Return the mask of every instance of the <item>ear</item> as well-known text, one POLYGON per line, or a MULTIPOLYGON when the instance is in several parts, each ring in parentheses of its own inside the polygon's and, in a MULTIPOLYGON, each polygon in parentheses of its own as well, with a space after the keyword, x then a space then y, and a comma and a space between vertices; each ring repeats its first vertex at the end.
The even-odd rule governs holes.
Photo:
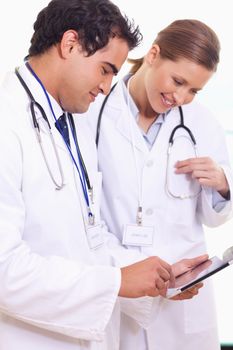
POLYGON ((159 45, 155 44, 153 45, 152 46, 148 52, 145 57, 145 61, 150 65, 152 65, 156 59, 160 56, 160 49, 159 45))
POLYGON ((79 46, 78 37, 78 33, 74 30, 69 30, 65 32, 64 32, 63 36, 61 40, 60 45, 61 54, 62 58, 68 58, 68 57, 72 52, 73 50, 79 46))

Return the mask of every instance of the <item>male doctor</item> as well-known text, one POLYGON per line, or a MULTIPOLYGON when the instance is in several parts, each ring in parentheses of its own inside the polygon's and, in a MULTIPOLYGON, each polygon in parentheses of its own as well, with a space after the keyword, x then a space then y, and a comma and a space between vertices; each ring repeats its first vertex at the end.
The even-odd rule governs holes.
MULTIPOLYGON (((178 274, 207 258, 203 256, 175 265, 172 272, 171 266, 157 257, 153 257, 143 260, 142 256, 132 254, 120 247, 102 225, 99 215, 99 205, 101 186, 101 175, 97 172, 95 146, 82 119, 78 119, 76 131, 71 113, 83 113, 99 93, 108 94, 113 76, 118 72, 130 49, 136 46, 140 39, 140 33, 120 12, 114 4, 107 0, 53 0, 39 14, 36 20, 27 62, 7 76, 0 90, 0 114, 1 118, 0 139, 0 282, 0 350, 14 350, 18 348, 34 350, 74 349, 111 350, 118 349, 118 296, 135 298, 163 294, 169 281, 173 280, 173 273, 178 274), (127 266, 132 261, 133 265, 127 266)), ((151 298, 138 298, 138 308, 132 309, 132 316, 143 324, 150 316, 151 298)), ((199 292, 197 288, 184 297, 188 298, 199 292)))

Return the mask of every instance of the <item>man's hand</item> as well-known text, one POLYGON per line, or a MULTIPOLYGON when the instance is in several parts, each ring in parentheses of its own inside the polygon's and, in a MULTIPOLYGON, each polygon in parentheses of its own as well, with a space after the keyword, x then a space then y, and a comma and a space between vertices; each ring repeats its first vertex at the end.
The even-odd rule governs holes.
POLYGON ((149 296, 154 297, 164 293, 167 288, 168 282, 173 282, 174 278, 171 266, 169 264, 157 257, 153 256, 148 258, 144 260, 128 266, 121 268, 122 278, 121 287, 119 292, 119 296, 126 297, 135 298, 145 296, 149 296))

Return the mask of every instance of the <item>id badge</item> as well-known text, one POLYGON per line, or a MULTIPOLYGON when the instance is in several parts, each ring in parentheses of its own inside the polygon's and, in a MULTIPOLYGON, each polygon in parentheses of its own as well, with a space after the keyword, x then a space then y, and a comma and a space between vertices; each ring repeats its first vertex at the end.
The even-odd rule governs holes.
POLYGON ((122 242, 124 245, 139 246, 143 246, 147 247, 153 245, 154 231, 154 227, 152 226, 148 226, 129 224, 125 226, 123 238, 122 242))
POLYGON ((87 238, 90 249, 96 249, 103 245, 104 241, 102 232, 101 225, 97 225, 99 224, 95 225, 88 226, 87 231, 87 238))

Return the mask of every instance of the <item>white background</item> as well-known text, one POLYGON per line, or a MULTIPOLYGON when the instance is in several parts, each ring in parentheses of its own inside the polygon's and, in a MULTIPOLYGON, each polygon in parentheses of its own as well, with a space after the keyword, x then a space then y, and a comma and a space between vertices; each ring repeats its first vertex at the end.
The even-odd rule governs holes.
MULTIPOLYGON (((121 10, 125 13, 139 25, 144 36, 143 45, 131 52, 130 57, 141 57, 149 47, 158 32, 174 20, 185 18, 195 18, 203 21, 214 29, 218 35, 221 42, 221 60, 218 71, 202 92, 198 94, 197 98, 211 109, 222 124, 226 131, 230 156, 233 164, 233 83, 233 54, 232 35, 233 31, 232 16, 232 0, 215 1, 211 0, 197 0, 193 1, 181 0, 169 0, 165 1, 155 0, 136 1, 132 0, 114 0, 121 10)), ((33 32, 32 26, 38 12, 49 2, 44 0, 33 0, 9 1, 2 3, 2 8, 0 12, 0 41, 1 49, 0 72, 0 82, 8 70, 12 70, 15 66, 20 64, 27 53, 31 36, 33 32)), ((233 266, 213 277, 212 277, 215 287, 220 337, 222 343, 233 342, 233 328, 232 324, 233 302, 233 266)), ((233 245, 233 220, 216 229, 205 229, 208 243, 209 254, 221 256, 222 252, 229 246, 233 245)), ((127 63, 123 68, 121 74, 125 73, 128 68, 127 63)))

